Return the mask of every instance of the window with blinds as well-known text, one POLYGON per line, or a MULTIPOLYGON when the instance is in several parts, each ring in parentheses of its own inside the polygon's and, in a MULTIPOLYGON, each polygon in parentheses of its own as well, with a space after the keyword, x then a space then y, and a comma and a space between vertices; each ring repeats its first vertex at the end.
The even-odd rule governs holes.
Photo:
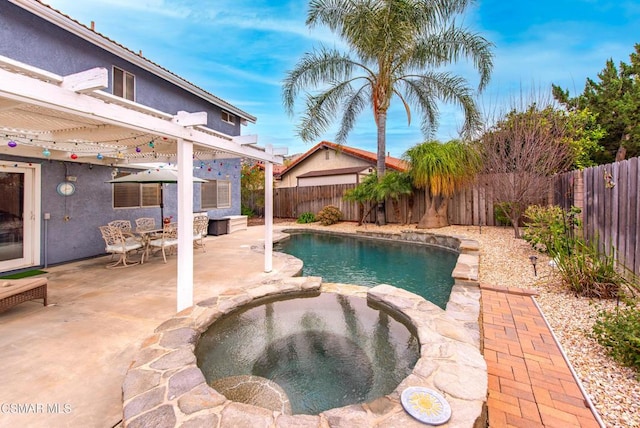
POLYGON ((201 184, 201 206, 203 209, 220 208, 231 208, 231 181, 216 180, 212 180, 201 184))
POLYGON ((161 200, 161 184, 157 183, 113 183, 113 208, 129 208, 152 207, 160 206, 161 200))

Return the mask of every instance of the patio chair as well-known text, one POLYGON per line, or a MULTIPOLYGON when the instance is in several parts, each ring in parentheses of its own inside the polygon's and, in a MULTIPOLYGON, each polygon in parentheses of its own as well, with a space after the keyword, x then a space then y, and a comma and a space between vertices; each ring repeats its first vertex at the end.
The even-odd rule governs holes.
POLYGON ((145 218, 139 218, 135 220, 136 226, 136 230, 149 230, 156 229, 156 225, 155 218, 143 217, 145 218))
POLYGON ((105 251, 113 255, 118 254, 120 257, 118 261, 106 266, 108 268, 113 268, 121 264, 123 265, 119 267, 127 267, 144 262, 144 252, 141 258, 140 262, 131 262, 126 258, 130 252, 142 249, 144 245, 139 241, 130 241, 124 236, 120 228, 108 225, 106 226, 100 226, 99 228, 106 245, 105 247, 105 251))
POLYGON ((132 228, 131 222, 128 220, 115 220, 108 223, 109 226, 115 227, 121 230, 122 234, 126 240, 132 243, 136 242, 140 242, 140 238, 133 233, 132 228))
POLYGON ((208 222, 209 221, 208 216, 204 215, 194 216, 193 228, 194 230, 193 243, 194 241, 194 248, 202 248, 204 253, 206 251, 205 244, 203 238, 207 236, 208 222))
POLYGON ((166 263, 166 253, 169 251, 170 255, 174 248, 177 248, 178 240, 177 231, 177 223, 169 223, 164 225, 161 237, 159 238, 150 240, 149 245, 151 247, 155 247, 161 249, 163 257, 164 263, 166 263))

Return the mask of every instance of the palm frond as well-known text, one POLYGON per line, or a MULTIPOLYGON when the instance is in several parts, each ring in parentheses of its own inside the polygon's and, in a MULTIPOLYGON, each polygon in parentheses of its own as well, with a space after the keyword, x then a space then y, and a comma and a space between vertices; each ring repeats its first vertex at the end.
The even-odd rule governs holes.
POLYGON ((336 136, 336 142, 339 144, 345 144, 348 135, 355 125, 357 119, 370 100, 370 85, 363 85, 348 98, 343 102, 342 109, 343 114, 340 128, 336 136))
POLYGON ((294 69, 288 72, 283 84, 283 103, 287 112, 292 115, 296 98, 301 90, 310 87, 316 87, 326 83, 339 81, 349 79, 352 73, 353 68, 360 65, 354 61, 349 56, 336 50, 323 48, 306 53, 294 69))
POLYGON ((476 69, 480 75, 479 90, 484 89, 488 83, 493 66, 493 55, 491 49, 494 45, 479 34, 470 32, 466 29, 452 25, 436 33, 427 35, 416 43, 407 62, 414 69, 435 68, 453 64, 464 58, 471 59, 476 69))

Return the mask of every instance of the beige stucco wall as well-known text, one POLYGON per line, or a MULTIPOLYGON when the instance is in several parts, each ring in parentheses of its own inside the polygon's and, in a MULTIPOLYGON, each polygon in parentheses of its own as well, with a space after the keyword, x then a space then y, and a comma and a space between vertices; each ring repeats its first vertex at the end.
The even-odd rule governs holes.
POLYGON ((349 173, 351 174, 328 176, 310 177, 304 178, 300 178, 298 182, 298 187, 313 186, 327 185, 346 184, 351 184, 360 183, 367 174, 363 174, 349 173))
MULTIPOLYGON (((312 154, 298 165, 291 171, 283 175, 277 185, 278 188, 294 187, 298 186, 298 182, 297 177, 309 172, 352 167, 359 166, 365 167, 369 166, 376 167, 368 162, 343 152, 332 149, 321 149, 312 154)), ((321 183, 312 185, 329 184, 338 184, 336 183, 323 182, 321 183)), ((322 179, 322 177, 317 177, 317 179, 322 179)))

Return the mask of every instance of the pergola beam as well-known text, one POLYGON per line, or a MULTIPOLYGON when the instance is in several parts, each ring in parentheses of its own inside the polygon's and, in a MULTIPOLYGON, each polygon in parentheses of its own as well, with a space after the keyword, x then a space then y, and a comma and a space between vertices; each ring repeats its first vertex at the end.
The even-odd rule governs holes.
POLYGON ((144 132, 168 138, 188 140, 200 145, 227 152, 238 156, 281 164, 283 158, 265 152, 252 146, 244 146, 229 140, 194 129, 189 129, 171 121, 162 119, 115 105, 109 104, 85 94, 79 94, 62 87, 33 78, 0 69, 0 96, 19 102, 37 105, 57 111, 91 119, 133 130, 144 132))
POLYGON ((79 93, 89 93, 100 89, 104 89, 108 87, 108 73, 107 69, 98 67, 89 70, 65 76, 60 86, 66 89, 79 93))

